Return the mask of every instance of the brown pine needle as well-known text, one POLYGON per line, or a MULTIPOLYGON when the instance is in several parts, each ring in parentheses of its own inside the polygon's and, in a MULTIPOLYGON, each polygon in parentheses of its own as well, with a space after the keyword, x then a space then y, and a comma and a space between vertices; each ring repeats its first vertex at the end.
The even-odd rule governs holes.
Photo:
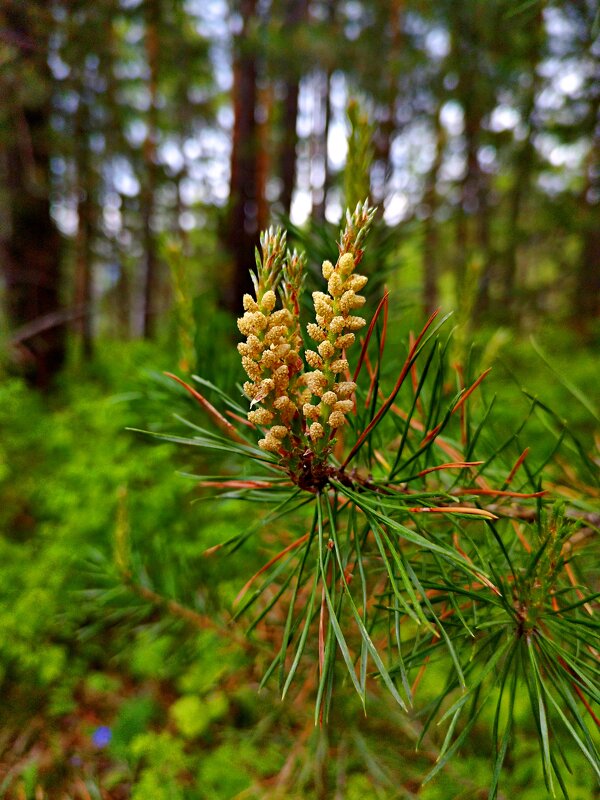
MULTIPOLYGON (((492 368, 487 368, 479 377, 462 395, 452 410, 452 414, 461 409, 467 400, 490 372, 492 368)), ((436 437, 445 422, 441 422, 436 427, 429 431, 423 441, 425 443, 436 437)))
POLYGON ((366 356, 367 349, 375 327, 378 318, 382 311, 384 312, 383 329, 380 350, 380 356, 384 345, 387 325, 387 313, 389 293, 390 292, 386 291, 375 312, 363 341, 360 356, 352 378, 353 382, 356 382, 366 356))
POLYGON ((484 463, 483 461, 477 461, 469 462, 460 461, 456 462, 452 462, 443 464, 425 469, 418 473, 418 477, 422 477, 432 472, 447 469, 458 469, 467 468, 480 465, 484 463))
POLYGON ((439 308, 430 317, 423 328, 409 352, 394 388, 389 396, 370 423, 358 438, 355 444, 340 468, 344 469, 348 463, 360 448, 371 432, 392 405, 410 369, 411 364, 421 342, 430 327, 439 313, 439 308))
MULTIPOLYGON (((268 481, 257 481, 234 479, 229 480, 219 481, 200 481, 200 487, 223 488, 246 489, 263 489, 274 488, 275 484, 268 481)), ((279 486, 282 484, 276 484, 279 486)))
POLYGON ((256 426, 252 422, 229 410, 226 410, 225 413, 230 417, 236 421, 250 428, 255 430, 256 426))
POLYGON ((491 496, 504 497, 521 498, 530 499, 544 496, 549 492, 545 490, 532 493, 526 493, 514 492, 507 490, 495 490, 487 488, 461 488, 452 493, 460 496, 470 494, 491 496))
POLYGON ((246 583, 235 598, 233 605, 237 605, 240 600, 256 579, 289 552, 298 547, 308 539, 310 534, 307 533, 286 547, 259 569, 246 583))
POLYGON ((507 486, 510 484, 516 473, 520 467, 531 450, 528 446, 521 454, 515 463, 509 474, 506 479, 505 484, 507 486))
POLYGON ((488 519, 495 520, 499 517, 484 509, 475 508, 467 506, 454 506, 450 507, 411 507, 406 510, 413 513, 434 513, 465 514, 475 516, 479 516, 488 519))
POLYGON ((241 437, 232 424, 198 391, 177 376, 168 372, 164 372, 166 376, 174 380, 186 389, 191 396, 194 397, 206 412, 211 416, 217 427, 225 433, 231 438, 239 443, 246 444, 245 440, 241 437))

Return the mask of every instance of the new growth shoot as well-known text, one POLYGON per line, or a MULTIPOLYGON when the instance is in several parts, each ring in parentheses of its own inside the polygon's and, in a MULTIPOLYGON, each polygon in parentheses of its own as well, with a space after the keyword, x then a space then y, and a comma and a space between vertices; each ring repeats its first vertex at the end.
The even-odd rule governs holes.
POLYGON ((353 410, 356 385, 350 378, 346 351, 355 343, 355 333, 366 325, 365 319, 355 313, 366 301, 360 293, 368 278, 355 272, 363 255, 362 247, 376 212, 366 202, 358 204, 353 214, 347 213, 345 229, 341 233, 336 264, 326 260, 322 266, 323 277, 327 282, 327 292, 312 292, 315 320, 306 326, 315 349, 304 348, 299 319, 299 296, 303 283, 304 257, 285 249, 286 235, 279 230, 271 229, 261 237, 262 257, 256 253, 257 270, 252 275, 256 296, 244 295, 244 315, 238 321, 239 331, 247 337, 238 347, 248 379, 243 388, 252 405, 247 419, 266 431, 257 444, 264 450, 275 453, 289 465, 290 476, 300 487, 317 491, 326 483, 328 472, 325 463, 336 442, 336 434, 346 423, 348 414, 353 410))

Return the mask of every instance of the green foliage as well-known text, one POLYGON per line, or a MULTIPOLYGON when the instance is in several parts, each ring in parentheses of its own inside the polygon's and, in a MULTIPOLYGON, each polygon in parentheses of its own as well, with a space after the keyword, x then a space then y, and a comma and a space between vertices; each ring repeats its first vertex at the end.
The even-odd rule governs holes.
POLYGON ((158 733, 144 733, 137 736, 132 743, 131 750, 133 757, 140 760, 142 767, 140 775, 133 788, 131 796, 133 800, 144 800, 150 796, 159 800, 184 800, 185 792, 178 779, 190 762, 184 752, 182 742, 166 732, 158 733))
POLYGON ((195 695, 184 695, 171 706, 170 713, 178 729, 185 738, 193 739, 203 734, 209 727, 212 722, 225 716, 228 710, 228 703, 226 695, 222 692, 215 692, 202 699, 195 695))
POLYGON ((353 99, 348 103, 347 114, 350 125, 350 133, 348 139, 348 152, 343 175, 344 184, 343 189, 343 203, 348 208, 353 208, 370 194, 370 172, 374 157, 373 139, 374 127, 370 122, 367 112, 353 99))
MULTIPOLYGON (((283 523, 273 508, 284 499, 281 486, 266 505, 264 491, 222 486, 222 499, 215 505, 213 487, 198 491, 196 482, 175 473, 176 467, 220 481, 257 478, 258 468, 243 465, 229 445, 210 459, 197 448, 157 447, 123 429, 133 424, 180 436, 181 421, 172 417, 156 425, 166 406, 202 426, 204 414, 182 386, 139 371, 147 363, 171 366, 170 355, 147 346, 116 349, 107 345, 102 358, 83 373, 72 373, 59 393, 44 402, 18 381, 6 380, 0 388, 1 468, 0 666, 3 680, 2 742, 20 742, 30 720, 44 720, 44 727, 21 755, 3 743, 0 795, 33 797, 38 786, 72 788, 82 769, 70 761, 74 746, 85 767, 89 795, 115 791, 131 796, 199 799, 247 793, 252 798, 284 797, 317 798, 341 785, 347 796, 393 798, 416 790, 443 746, 448 722, 434 725, 462 696, 446 642, 434 645, 413 619, 402 620, 402 658, 411 679, 424 653, 430 660, 408 715, 384 700, 370 655, 366 680, 367 719, 361 718, 334 630, 328 653, 340 662, 330 669, 334 692, 329 708, 330 725, 314 733, 310 703, 315 703, 318 638, 314 618, 284 704, 276 697, 281 661, 259 695, 255 689, 284 642, 289 588, 268 608, 297 563, 296 548, 256 578, 236 606, 239 589, 274 555, 312 529, 315 498, 283 523), (229 557, 204 551, 241 534, 247 544, 229 557), (108 725, 113 737, 104 749, 92 744, 94 729, 108 725), (418 753, 413 747, 430 715, 432 720, 418 753), (122 559, 116 562, 115 540, 122 537, 122 559), (262 615, 247 642, 241 635, 262 615), (242 613, 233 625, 227 609, 242 613), (433 716, 442 691, 448 696, 433 716), (123 570, 132 570, 124 585, 123 570)), ((519 670, 512 729, 500 780, 503 793, 535 798, 544 792, 544 756, 537 743, 541 696, 552 746, 560 746, 574 773, 568 777, 569 796, 575 800, 594 796, 594 774, 559 713, 590 722, 577 697, 572 705, 572 678, 561 674, 547 637, 533 654, 542 678, 526 683, 531 658, 525 646, 513 658, 519 670)), ((427 799, 487 790, 508 724, 512 685, 508 675, 502 699, 492 686, 496 668, 482 679, 488 698, 456 757, 419 791, 427 799), (497 753, 491 736, 498 707, 497 753)), ((560 642, 562 622, 544 600, 537 582, 551 572, 551 542, 538 554, 553 523, 549 504, 547 522, 531 529, 532 552, 526 559, 510 536, 510 519, 495 523, 520 578, 519 594, 560 642)), ((590 441, 590 415, 558 381, 548 380, 545 366, 524 342, 506 352, 507 366, 549 405, 576 419, 581 441, 590 441)), ((518 471, 528 485, 561 433, 542 423, 549 416, 540 408, 495 464, 503 480, 526 444, 531 447, 531 478, 518 471)), ((477 446, 488 459, 519 423, 521 398, 501 379, 492 387, 504 398, 479 434, 477 446)), ((540 344, 580 388, 592 385, 596 374, 563 336, 547 334, 540 344)), ((386 657, 385 618, 394 596, 381 592, 369 610, 369 634, 405 703, 399 659, 386 657)), ((594 540, 557 518, 559 531, 579 542, 570 561, 582 589, 599 580, 594 540)), ((447 632, 468 685, 482 677, 472 639, 453 615, 446 618, 447 632)), ((361 635, 339 579, 330 598, 351 655, 361 653, 361 635)), ((467 518, 459 522, 463 547, 479 560, 493 538, 491 525, 467 518)), ((482 609, 501 646, 514 635, 514 612, 493 597, 482 609)), ((442 358, 432 340, 421 356, 432 359, 420 394, 424 407, 436 395, 442 358)), ((492 399, 491 374, 467 420, 471 438, 492 399)), ((568 513, 593 510, 593 499, 574 499, 581 486, 574 477, 565 484, 568 513)), ((377 551, 369 546, 365 579, 386 580, 377 551)), ((405 430, 389 417, 377 429, 374 450, 385 447, 389 422, 397 438, 405 430)), ((289 637, 291 655, 302 637, 300 592, 289 637)), ((389 330, 387 352, 408 352, 402 338, 407 324, 389 330)), ((338 522, 339 556, 345 564, 353 542, 338 522)), ((457 523, 426 526, 443 545, 457 523)), ((325 548, 323 567, 341 577, 336 552, 325 548)), ((359 379, 360 414, 368 421, 372 412, 363 408, 370 381, 359 379)), ((563 657, 584 678, 585 651, 563 657)), ((577 470, 579 454, 563 439, 559 450, 577 470)), ((427 570, 416 577, 431 581, 436 558, 420 553, 427 570)), ((318 569, 318 519, 308 565, 318 569)), ((386 390, 397 378, 383 363, 380 383, 386 390)), ((456 736, 469 721, 469 700, 456 721, 456 736)), ((449 420, 447 441, 461 443, 456 420, 449 420)), ((224 400, 219 392, 195 381, 218 407, 224 400)), ((585 623, 589 616, 582 605, 564 614, 585 623)), ((497 545, 492 566, 501 572, 507 558, 497 545)), ((395 402, 410 408, 411 388, 404 386, 395 402)), ((323 541, 327 540, 329 510, 323 497, 323 541)), ((431 607, 439 619, 444 600, 441 593, 431 607)), ((452 490, 453 482, 436 487, 437 498, 452 490)), ((418 602, 428 623, 435 624, 431 609, 418 602)), ((376 363, 377 328, 368 350, 376 363)), ((318 618, 322 601, 320 586, 313 605, 318 618)), ((359 570, 348 588, 362 590, 359 570)), ((410 532, 428 535, 421 520, 410 532)), ((587 748, 580 725, 571 723, 587 748)), ((358 453, 367 463, 368 443, 358 453)), ((416 614, 412 599, 401 595, 416 614)))
POLYGON ((136 745, 143 734, 147 731, 151 724, 159 715, 159 708, 154 698, 149 694, 143 693, 126 700, 121 705, 112 726, 112 737, 110 745, 111 751, 119 758, 126 758, 131 751, 135 757, 141 755, 136 749, 136 745))
MULTIPOLYGON (((154 434, 163 440, 195 448, 233 453, 250 464, 232 479, 197 476, 201 485, 221 487, 226 498, 239 498, 266 510, 266 518, 224 541, 220 548, 232 555, 265 524, 275 532, 289 532, 267 563, 247 582, 236 600, 235 618, 249 616, 249 631, 257 633, 276 626, 279 638, 260 686, 275 678, 283 698, 306 670, 314 670, 315 723, 331 723, 332 703, 341 681, 354 689, 364 707, 374 685, 385 689, 405 712, 415 703, 425 717, 418 741, 428 740, 435 720, 445 733, 424 783, 431 781, 485 723, 491 754, 489 797, 495 798, 516 728, 525 726, 537 734, 544 784, 553 797, 558 790, 569 796, 561 763, 564 744, 568 739, 600 777, 600 760, 590 727, 590 704, 597 703, 597 625, 593 617, 592 560, 594 514, 586 514, 586 493, 597 494, 597 474, 568 515, 543 487, 543 469, 563 443, 560 433, 544 461, 530 464, 521 444, 527 420, 503 441, 493 436, 493 401, 474 413, 472 403, 487 371, 476 377, 463 341, 458 348, 464 359, 452 372, 447 360, 448 345, 433 314, 419 335, 409 340, 399 377, 391 384, 382 361, 388 315, 388 296, 381 301, 364 341, 354 378, 358 383, 353 415, 343 427, 334 424, 328 439, 313 432, 314 404, 327 396, 329 356, 306 350, 306 361, 316 372, 301 372, 297 385, 309 387, 303 410, 269 430, 273 414, 251 410, 248 417, 260 431, 235 428, 193 387, 185 386, 211 416, 214 428, 187 423, 193 435, 154 434), (447 675, 423 707, 418 702, 417 685, 441 664, 447 675), (576 518, 589 527, 580 549, 576 518), (522 696, 530 700, 523 719, 522 696)), ((244 387, 258 409, 273 388, 249 359, 262 363, 260 346, 249 349, 252 337, 267 344, 275 296, 269 287, 280 287, 284 307, 286 274, 265 246, 255 298, 245 301, 246 314, 239 324, 249 343, 241 345, 245 368, 253 382, 244 387)), ((308 332, 317 343, 325 340, 330 318, 339 314, 335 273, 346 261, 348 227, 341 237, 338 265, 322 265, 331 296, 314 294, 320 330, 308 332)), ((195 382, 241 416, 243 408, 204 379, 195 382)), ((532 408, 551 415, 546 404, 535 401, 532 408)), ((581 461, 588 459, 583 448, 575 446, 581 461)))
MULTIPOLYGON (((243 750, 241 752, 238 744, 224 743, 213 753, 212 757, 201 764, 198 775, 198 782, 205 797, 214 797, 219 800, 230 800, 244 790, 249 788, 252 782, 251 777, 247 770, 247 765, 243 750), (236 769, 232 771, 232 764, 236 763, 236 769)), ((255 750, 252 754, 252 759, 257 758, 255 750)))

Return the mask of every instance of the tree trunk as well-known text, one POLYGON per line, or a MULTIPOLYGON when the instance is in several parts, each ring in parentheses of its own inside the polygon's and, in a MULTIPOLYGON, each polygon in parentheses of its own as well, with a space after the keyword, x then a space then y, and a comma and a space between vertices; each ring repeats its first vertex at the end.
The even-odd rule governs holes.
POLYGON ((424 223, 423 268, 423 306, 427 317, 438 307, 438 266, 437 262, 438 234, 435 216, 438 207, 439 199, 437 192, 437 178, 442 162, 444 146, 444 136, 438 110, 435 117, 435 127, 436 145, 434 161, 427 177, 423 199, 429 210, 424 223))
MULTIPOLYGON (((288 76, 284 84, 285 94, 283 103, 282 140, 280 156, 280 175, 282 183, 282 190, 279 198, 284 214, 289 217, 295 183, 296 173, 297 145, 298 141, 297 132, 297 125, 299 90, 300 76, 297 68, 294 68, 293 73, 288 76)), ((308 0, 287 0, 285 19, 285 30, 290 39, 290 44, 294 47, 294 36, 299 26, 307 20, 308 12, 308 0)))
POLYGON ((291 207, 296 178, 297 145, 298 139, 296 128, 297 124, 299 89, 299 80, 286 82, 286 93, 283 108, 283 121, 282 142, 280 158, 280 174, 282 185, 281 193, 279 198, 284 214, 289 217, 291 207))
POLYGON ((586 334, 590 324, 600 316, 600 200, 600 129, 600 91, 589 115, 593 125, 592 144, 587 161, 586 182, 579 199, 580 212, 583 223, 581 234, 582 242, 577 270, 575 293, 573 300, 573 308, 575 325, 586 334))
MULTIPOLYGON (((6 181, 7 208, 3 212, 5 223, 0 234, 2 242, 2 268, 5 276, 7 317, 12 328, 18 328, 38 318, 55 316, 57 320, 65 320, 61 310, 60 286, 61 282, 60 236, 51 219, 49 195, 49 120, 51 109, 51 77, 47 64, 49 17, 45 3, 32 1, 26 4, 13 4, 3 12, 8 32, 7 41, 13 42, 19 53, 11 73, 6 72, 0 84, 0 89, 16 99, 13 109, 14 128, 9 136, 3 136, 2 157, 6 181), (25 72, 36 76, 36 91, 30 92, 20 78, 25 72)), ((65 326, 59 322, 42 330, 22 343, 22 354, 27 378, 32 385, 45 390, 62 366, 65 358, 65 326)))
MULTIPOLYGON (((103 127, 103 131, 106 138, 106 152, 119 155, 128 152, 129 146, 125 138, 120 119, 121 111, 118 100, 119 90, 119 81, 117 77, 120 42, 116 22, 111 21, 110 26, 106 32, 106 46, 99 52, 100 62, 100 74, 104 77, 106 87, 102 97, 106 115, 103 127)), ((132 274, 133 266, 126 250, 118 236, 111 242, 114 261, 118 266, 118 276, 108 304, 102 311, 110 313, 110 327, 120 339, 129 340, 134 332, 134 316, 132 312, 133 300, 132 274)), ((126 203, 122 202, 122 218, 124 227, 127 228, 129 214, 125 211, 126 203)), ((117 20, 118 0, 110 0, 109 6, 114 10, 114 19, 117 20)), ((117 188, 112 184, 110 187, 116 194, 117 188)), ((143 325, 140 325, 137 332, 141 332, 143 325)))
POLYGON ((527 197, 535 156, 535 151, 533 143, 535 102, 539 86, 539 78, 537 68, 542 52, 544 31, 542 14, 539 10, 535 17, 535 26, 531 32, 531 48, 528 53, 528 63, 530 78, 530 86, 524 98, 522 116, 528 127, 527 135, 517 150, 514 161, 513 184, 509 199, 507 234, 507 241, 503 259, 502 290, 502 304, 511 322, 514 311, 514 300, 516 292, 517 264, 518 249, 522 238, 520 223, 523 200, 527 197))
POLYGON ((331 114, 330 101, 331 71, 326 69, 319 77, 318 91, 319 96, 317 105, 319 117, 316 121, 321 129, 314 132, 314 148, 313 159, 321 162, 323 171, 323 182, 322 187, 313 187, 313 215, 316 220, 323 221, 325 216, 327 193, 331 184, 331 177, 329 172, 328 151, 328 138, 331 114))
MULTIPOLYGON (((329 64, 316 73, 315 98, 315 115, 313 121, 313 128, 311 152, 311 166, 320 162, 323 172, 323 181, 322 186, 312 186, 312 194, 313 216, 315 220, 323 221, 325 217, 327 194, 331 184, 331 176, 329 171, 328 150, 328 141, 331 113, 331 103, 330 98, 332 69, 329 64)), ((336 14, 336 2, 332 0, 325 0, 327 25, 331 30, 335 30, 336 14)))
POLYGON ((257 155, 257 187, 256 191, 257 203, 257 227, 259 231, 266 229, 269 223, 269 204, 267 200, 267 185, 271 171, 271 154, 272 150, 271 131, 273 108, 273 86, 269 83, 258 92, 258 105, 260 112, 260 119, 257 125, 258 148, 257 155))
POLYGON ((398 82, 403 44, 403 24, 405 13, 405 0, 391 0, 389 4, 389 12, 385 12, 385 6, 381 9, 386 13, 389 33, 389 61, 382 73, 381 78, 383 86, 383 118, 380 123, 375 143, 376 149, 376 159, 381 165, 381 183, 372 187, 374 199, 383 213, 384 202, 387 192, 387 185, 392 172, 392 166, 390 160, 392 142, 396 128, 396 104, 398 96, 398 82))
POLYGON ((575 319, 578 326, 583 329, 600 316, 600 228, 598 224, 598 207, 594 211, 590 210, 587 228, 584 232, 578 270, 574 305, 575 311, 575 319))
POLYGON ((156 328, 158 269, 158 247, 153 227, 154 223, 156 191, 158 182, 158 169, 156 161, 156 152, 158 133, 158 76, 159 54, 159 34, 161 18, 160 0, 145 0, 146 29, 145 42, 146 55, 149 71, 149 83, 150 103, 147 122, 148 127, 143 149, 144 173, 141 194, 142 240, 145 257, 145 270, 143 286, 143 338, 153 338, 156 328))
POLYGON ((81 342, 83 358, 89 360, 93 354, 92 311, 92 244, 94 225, 94 188, 86 126, 87 115, 84 121, 84 102, 81 97, 76 123, 75 142, 78 149, 77 155, 78 213, 78 223, 75 252, 75 282, 74 303, 76 308, 82 308, 82 313, 75 323, 76 330, 81 342))
POLYGON ((254 248, 258 244, 259 232, 258 216, 259 200, 257 195, 258 177, 258 130, 255 117, 257 98, 257 57, 250 35, 257 21, 257 0, 240 0, 239 11, 243 21, 243 26, 234 43, 233 86, 234 123, 231 160, 230 194, 225 243, 232 257, 232 279, 221 284, 221 296, 224 306, 235 313, 240 310, 242 294, 251 291, 252 285, 248 273, 254 262, 254 248))
MULTIPOLYGON (((464 113, 464 139, 466 155, 466 165, 460 188, 460 205, 457 216, 455 267, 457 297, 461 297, 467 289, 467 269, 476 268, 481 275, 477 307, 481 308, 487 304, 487 291, 489 275, 489 211, 487 203, 487 180, 481 169, 478 159, 478 150, 481 143, 482 121, 494 97, 483 86, 479 72, 482 37, 480 11, 474 15, 469 3, 462 0, 455 5, 455 13, 452 17, 452 59, 458 72, 457 96, 464 113)), ((477 287, 469 285, 468 292, 475 291, 477 287)), ((469 305, 474 305, 474 297, 469 305)))

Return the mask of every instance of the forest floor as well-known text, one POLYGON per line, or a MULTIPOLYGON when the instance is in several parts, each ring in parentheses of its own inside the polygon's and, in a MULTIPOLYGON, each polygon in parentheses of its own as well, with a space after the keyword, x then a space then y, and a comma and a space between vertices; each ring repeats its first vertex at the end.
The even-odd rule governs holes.
MULTIPOLYGON (((277 797, 419 797, 425 800, 487 797, 488 757, 484 744, 472 745, 444 778, 419 789, 421 776, 435 755, 425 746, 416 758, 413 745, 419 721, 394 713, 374 694, 369 718, 362 719, 353 697, 344 698, 336 711, 337 728, 321 731, 313 725, 310 681, 290 703, 281 704, 274 690, 256 691, 269 654, 254 642, 241 647, 237 630, 203 627, 201 615, 219 614, 261 562, 261 553, 246 553, 243 559, 206 561, 205 550, 227 537, 248 512, 236 501, 196 504, 193 485, 176 472, 199 464, 183 463, 172 446, 157 447, 125 429, 151 428, 171 414, 169 396, 153 372, 172 367, 165 349, 141 344, 106 346, 91 365, 70 368, 56 393, 41 399, 16 379, 6 379, 0 388, 0 674, 4 697, 0 711, 0 795, 8 800, 126 800, 188 800, 277 797), (199 619, 184 619, 120 583, 114 569, 122 541, 128 538, 144 559, 149 583, 169 597, 181 596, 195 603, 199 619)), ((485 392, 498 394, 498 418, 510 427, 531 404, 519 390, 520 384, 567 419, 589 454, 594 453, 593 391, 598 387, 595 355, 557 329, 540 336, 536 352, 529 341, 516 339, 503 348, 485 392)), ((526 800, 545 798, 536 750, 524 737, 508 767, 506 791, 526 800)), ((585 770, 575 773, 572 800, 590 800, 594 791, 585 770)), ((532 446, 544 451, 547 418, 531 425, 532 446)))

